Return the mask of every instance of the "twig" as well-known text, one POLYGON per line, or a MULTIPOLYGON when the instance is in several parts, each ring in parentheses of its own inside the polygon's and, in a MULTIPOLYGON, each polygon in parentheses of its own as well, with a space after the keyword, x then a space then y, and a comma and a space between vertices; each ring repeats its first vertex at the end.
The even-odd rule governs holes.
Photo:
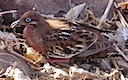
POLYGON ((99 22, 100 22, 97 26, 98 29, 102 29, 102 25, 101 27, 102 24, 105 20, 106 19, 111 7, 114 0, 110 0, 106 8, 104 13, 100 19, 99 22))
MULTIPOLYGON (((113 57, 109 58, 104 58, 104 61, 105 60, 111 60, 115 59, 118 60, 122 60, 122 58, 118 57, 113 57)), ((101 61, 103 58, 98 58, 94 59, 91 59, 91 61, 97 61, 95 60, 100 61, 101 61)))
POLYGON ((114 0, 110 0, 104 13, 100 19, 102 21, 104 21, 106 19, 111 7, 114 0))
POLYGON ((55 19, 54 15, 50 14, 52 15, 49 15, 41 14, 42 17, 51 18, 51 19, 55 19))
POLYGON ((104 59, 101 60, 105 63, 106 67, 110 69, 111 71, 112 69, 104 59))
MULTIPOLYGON (((119 14, 120 20, 123 26, 124 27, 128 27, 128 24, 119 10, 117 10, 118 14, 119 14)), ((114 1, 114 5, 117 9, 117 6, 115 2, 114 1)))
POLYGON ((128 59, 126 55, 118 48, 116 44, 113 44, 115 48, 115 50, 119 52, 123 57, 127 62, 128 60, 128 59))
POLYGON ((58 65, 62 67, 66 67, 67 68, 71 67, 71 65, 64 63, 55 63, 58 65))
MULTIPOLYGON (((115 60, 112 60, 113 63, 116 68, 116 69, 120 70, 118 65, 117 64, 115 60)), ((121 71, 119 71, 120 76, 121 80, 125 80, 125 78, 121 71)))
POLYGON ((8 48, 7 50, 12 54, 21 58, 25 60, 30 63, 34 64, 35 65, 34 63, 35 62, 23 56, 16 52, 12 49, 8 48))
POLYGON ((0 12, 0 15, 11 13, 14 13, 18 11, 16 10, 12 10, 8 11, 0 12))

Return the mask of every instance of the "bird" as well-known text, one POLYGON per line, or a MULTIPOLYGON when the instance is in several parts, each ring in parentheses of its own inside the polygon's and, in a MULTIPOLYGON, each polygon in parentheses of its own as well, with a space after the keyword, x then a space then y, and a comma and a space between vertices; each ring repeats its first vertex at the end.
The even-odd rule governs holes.
POLYGON ((24 25, 25 27, 23 31, 23 35, 29 45, 33 47, 36 50, 42 53, 47 55, 49 59, 49 61, 58 63, 56 62, 68 62, 72 58, 75 56, 79 55, 79 57, 82 57, 94 54, 95 52, 99 52, 103 50, 107 49, 110 47, 110 43, 108 41, 104 36, 100 34, 100 30, 98 30, 92 27, 87 24, 86 25, 82 25, 75 23, 71 23, 71 22, 67 20, 63 20, 51 19, 45 20, 38 11, 27 11, 17 20, 12 23, 10 27, 12 27, 12 28, 18 25, 24 25))

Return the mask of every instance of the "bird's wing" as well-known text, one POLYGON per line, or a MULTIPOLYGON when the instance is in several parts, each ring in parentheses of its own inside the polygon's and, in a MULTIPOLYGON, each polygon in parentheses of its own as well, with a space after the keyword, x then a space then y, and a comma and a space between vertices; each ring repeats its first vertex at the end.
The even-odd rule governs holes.
POLYGON ((100 42, 98 41, 95 43, 93 43, 95 44, 86 50, 81 52, 82 53, 76 56, 78 57, 84 57, 92 55, 101 51, 103 51, 111 47, 111 43, 107 41, 100 42))
POLYGON ((81 52, 86 50, 90 48, 98 39, 98 35, 94 32, 88 30, 77 28, 79 27, 72 26, 74 27, 72 27, 68 30, 58 30, 58 29, 51 31, 48 32, 46 36, 43 36, 42 41, 44 45, 44 47, 49 56, 49 57, 60 58, 70 58, 81 53, 81 52))

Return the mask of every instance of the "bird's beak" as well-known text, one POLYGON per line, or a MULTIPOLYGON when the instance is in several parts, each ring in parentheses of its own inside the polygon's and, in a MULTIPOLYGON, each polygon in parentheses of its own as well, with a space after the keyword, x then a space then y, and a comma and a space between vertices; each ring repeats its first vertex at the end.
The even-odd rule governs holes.
POLYGON ((15 21, 9 26, 12 28, 14 28, 16 26, 20 26, 24 23, 22 21, 18 20, 16 21, 15 21))

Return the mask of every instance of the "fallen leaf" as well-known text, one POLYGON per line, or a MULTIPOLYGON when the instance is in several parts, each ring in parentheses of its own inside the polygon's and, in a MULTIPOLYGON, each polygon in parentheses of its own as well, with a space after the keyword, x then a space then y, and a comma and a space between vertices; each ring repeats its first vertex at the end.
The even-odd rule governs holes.
POLYGON ((77 18, 82 10, 83 10, 86 4, 87 3, 82 3, 84 4, 80 4, 70 9, 65 16, 66 19, 74 20, 77 19, 77 18))

